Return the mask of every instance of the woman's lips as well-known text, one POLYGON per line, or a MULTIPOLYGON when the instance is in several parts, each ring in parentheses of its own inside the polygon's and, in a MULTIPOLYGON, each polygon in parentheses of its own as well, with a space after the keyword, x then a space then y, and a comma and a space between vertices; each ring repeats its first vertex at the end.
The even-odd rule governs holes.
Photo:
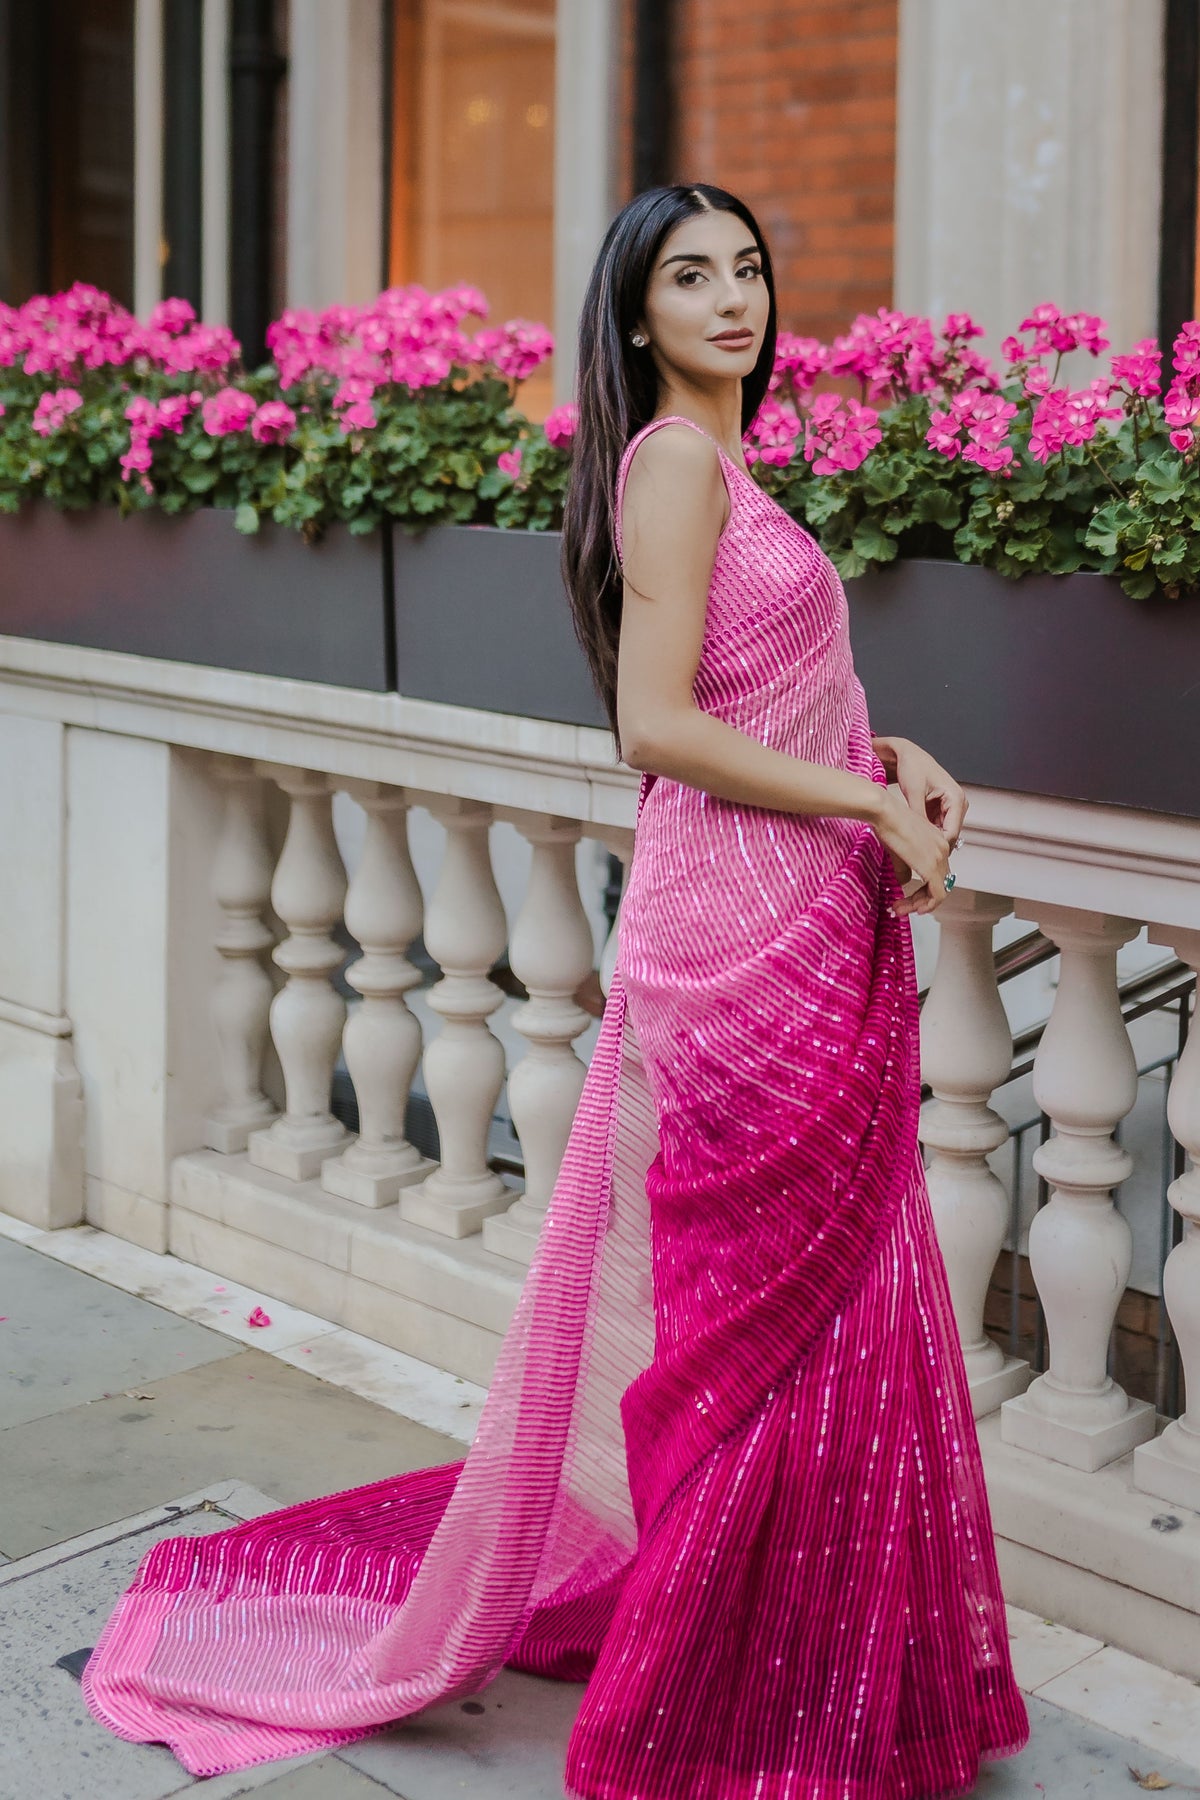
POLYGON ((710 340, 719 348, 726 350, 740 350, 748 347, 753 341, 753 333, 748 331, 733 337, 716 337, 710 340))

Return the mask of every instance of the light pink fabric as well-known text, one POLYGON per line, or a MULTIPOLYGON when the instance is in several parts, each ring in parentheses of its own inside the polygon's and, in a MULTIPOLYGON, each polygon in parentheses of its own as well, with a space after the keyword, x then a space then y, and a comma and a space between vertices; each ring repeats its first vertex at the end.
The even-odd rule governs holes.
MULTIPOLYGON (((123 1737, 166 1740, 191 1772, 206 1775, 342 1742, 487 1683, 504 1664, 590 1682, 568 1751, 565 1790, 577 1800, 914 1800, 968 1793, 983 1755, 1010 1755, 1027 1741, 1029 1723, 1013 1677, 974 1421, 916 1141, 917 1019, 909 926, 885 910, 897 887, 885 852, 867 826, 733 804, 666 778, 643 777, 613 984, 544 1231, 465 1462, 395 1478, 205 1538, 172 1540, 151 1551, 106 1627, 83 1681, 89 1707, 123 1737)), ((814 541, 721 451, 732 513, 719 542, 695 694, 697 704, 777 750, 882 779, 851 658, 842 585, 814 541)))

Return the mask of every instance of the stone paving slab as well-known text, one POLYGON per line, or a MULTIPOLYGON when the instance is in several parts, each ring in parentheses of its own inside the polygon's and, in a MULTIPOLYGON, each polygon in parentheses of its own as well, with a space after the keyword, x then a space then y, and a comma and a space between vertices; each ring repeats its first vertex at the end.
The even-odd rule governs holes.
POLYGON ((221 1335, 120 1292, 104 1282, 60 1264, 20 1244, 0 1238, 0 1430, 147 1384, 150 1377, 192 1368, 237 1354, 235 1345, 221 1335))
MULTIPOLYGON (((452 1702, 389 1732, 337 1752, 338 1756, 405 1800, 562 1800, 562 1777, 567 1739, 584 1689, 506 1671, 473 1702, 452 1702)), ((1129 1800, 1141 1790, 1129 1769, 1158 1774, 1181 1800, 1200 1793, 1200 1772, 1085 1722, 1034 1696, 1027 1699, 1032 1729, 1031 1742, 1018 1757, 984 1764, 972 1796, 978 1800, 1129 1800)))
POLYGON ((241 1351, 177 1375, 163 1369, 147 1375, 142 1391, 155 1397, 137 1401, 121 1395, 9 1428, 0 1439, 0 1551, 16 1558, 231 1475, 231 1470, 284 1505, 369 1482, 402 1471, 455 1460, 463 1455, 462 1445, 256 1351, 241 1351))
POLYGON ((207 1800, 223 1800, 262 1786, 280 1773, 277 1765, 197 1785, 165 1747, 127 1744, 91 1718, 83 1703, 78 1680, 54 1664, 61 1655, 92 1646, 112 1606, 152 1544, 167 1536, 204 1535, 227 1527, 270 1502, 249 1507, 236 1501, 246 1489, 226 1482, 235 1499, 230 1507, 206 1496, 191 1496, 172 1511, 160 1508, 30 1558, 10 1563, 0 1578, 0 1763, 0 1795, 5 1800, 161 1800, 200 1785, 207 1800))
MULTIPOLYGON (((342 1761, 326 1756, 293 1773, 283 1775, 253 1790, 259 1800, 389 1800, 389 1791, 342 1761)), ((209 1786, 205 1782, 196 1800, 208 1800, 209 1786)))
POLYGON ((506 1669, 475 1700, 452 1700, 386 1732, 339 1750, 337 1756, 405 1800, 464 1800, 464 1795, 489 1800, 561 1800, 566 1743, 584 1691, 583 1685, 546 1680, 506 1669))

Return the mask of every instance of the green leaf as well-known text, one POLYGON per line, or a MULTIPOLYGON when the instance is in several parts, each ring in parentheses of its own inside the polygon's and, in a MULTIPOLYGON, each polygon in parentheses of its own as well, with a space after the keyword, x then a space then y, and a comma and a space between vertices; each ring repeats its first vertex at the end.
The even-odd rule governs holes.
POLYGON ((236 508, 234 521, 235 527, 241 534, 250 535, 258 533, 260 521, 258 512, 254 506, 247 502, 242 502, 236 508))
POLYGON ((898 547, 894 537, 888 535, 875 519, 868 517, 860 520, 853 533, 851 542, 853 551, 863 558, 882 563, 895 559, 898 547))
POLYGON ((852 579, 864 573, 869 565, 866 559, 852 549, 836 548, 829 552, 831 559, 843 581, 852 579))
POLYGON ((1183 463, 1177 455, 1170 453, 1152 459, 1143 464, 1140 473, 1140 481, 1148 497, 1158 504, 1164 504, 1179 497, 1184 491, 1183 463))

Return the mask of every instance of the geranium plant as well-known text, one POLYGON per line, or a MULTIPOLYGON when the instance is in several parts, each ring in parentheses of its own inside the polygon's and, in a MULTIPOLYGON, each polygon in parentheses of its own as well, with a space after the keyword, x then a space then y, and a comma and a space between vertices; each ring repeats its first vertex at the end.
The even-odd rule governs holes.
MULTIPOLYGON (((265 517, 314 537, 336 520, 361 533, 390 518, 411 532, 452 521, 549 531, 560 526, 576 418, 570 403, 535 425, 517 409, 521 384, 552 354, 550 332, 526 319, 486 327, 487 301, 477 288, 392 287, 367 306, 286 312, 269 330, 271 361, 249 372, 228 329, 200 324, 186 301, 164 300, 143 324, 97 289, 82 285, 0 311, 0 511, 38 497, 64 509, 116 503, 123 511, 228 506, 245 532, 265 517)), ((1178 594, 1200 584, 1200 321, 1186 324, 1173 345, 1167 389, 1158 343, 1147 338, 1085 382, 1063 378, 1064 357, 1099 358, 1109 347, 1102 319, 1043 303, 1003 342, 999 368, 977 350, 981 327, 965 313, 934 321, 881 307, 829 343, 781 332, 770 389, 745 437, 745 455, 761 485, 819 539, 846 578, 902 555, 930 555, 986 565, 1006 575, 1093 569, 1115 574, 1131 595, 1178 594)))
POLYGON ((1006 575, 1091 569, 1116 574, 1129 594, 1144 598, 1160 587, 1173 596, 1200 583, 1200 485, 1196 470, 1200 393, 1200 324, 1186 324, 1173 346, 1173 379, 1163 402, 1160 347, 1150 338, 1111 360, 1109 372, 1075 388, 1061 381, 1063 358, 1074 351, 1097 357, 1109 347, 1102 319, 1041 304, 1002 345, 1002 370, 973 348, 983 330, 966 314, 951 315, 938 330, 929 320, 885 309, 861 317, 830 346, 782 337, 772 390, 747 436, 746 457, 757 464, 764 486, 819 537, 845 577, 903 555, 936 555, 989 566, 1006 575), (816 389, 829 382, 858 385, 859 397, 816 389))
POLYGON ((233 508, 239 530, 254 531, 263 515, 313 536, 336 520, 363 534, 389 516, 411 529, 476 518, 511 489, 497 458, 512 448, 525 421, 513 410, 519 384, 551 354, 552 338, 527 320, 471 331, 488 313, 478 289, 462 286, 433 295, 418 287, 388 289, 370 306, 287 312, 268 331, 273 361, 249 373, 228 330, 199 324, 186 301, 164 300, 144 325, 98 290, 78 284, 68 292, 0 311, 0 510, 15 511, 26 498, 41 497, 64 509, 114 503, 126 512, 155 507, 172 514, 203 504, 233 508))

